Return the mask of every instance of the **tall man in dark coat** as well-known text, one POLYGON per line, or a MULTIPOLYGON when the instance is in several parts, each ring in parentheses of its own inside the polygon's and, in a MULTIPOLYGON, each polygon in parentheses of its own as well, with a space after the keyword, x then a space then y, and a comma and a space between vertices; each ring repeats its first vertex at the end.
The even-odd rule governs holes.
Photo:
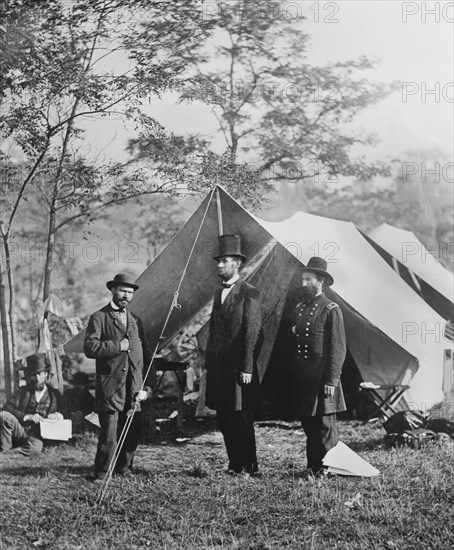
MULTIPOLYGON (((151 354, 140 318, 129 311, 128 306, 132 299, 135 290, 139 288, 128 274, 120 273, 105 284, 112 294, 112 301, 90 317, 85 337, 84 350, 87 357, 96 359, 96 409, 98 413, 101 427, 95 461, 95 482, 102 483, 106 475, 120 435, 127 418, 127 414, 135 404, 140 411, 139 402, 150 396, 151 390, 148 386, 142 390, 144 365, 146 369, 151 359, 151 354)), ((141 427, 140 416, 136 413, 120 452, 115 468, 116 472, 121 475, 130 475, 135 452, 140 438, 141 427)))
POLYGON ((340 378, 342 368, 346 353, 346 342, 342 312, 337 304, 326 297, 322 289, 333 284, 333 278, 326 270, 328 262, 318 257, 312 257, 302 272, 302 284, 303 300, 295 308, 292 330, 296 338, 294 367, 295 371, 296 411, 307 437, 307 466, 306 475, 322 476, 324 471, 322 461, 327 452, 338 443, 338 437, 336 413, 346 410, 340 378))
POLYGON ((222 281, 222 287, 216 290, 210 322, 210 329, 206 352, 205 366, 207 370, 206 403, 208 407, 216 410, 219 428, 223 435, 229 460, 228 473, 235 474, 243 472, 252 475, 258 472, 253 415, 254 398, 258 389, 258 378, 256 366, 256 360, 259 349, 258 343, 261 326, 261 311, 259 291, 239 277, 239 269, 245 258, 241 251, 241 243, 239 235, 221 235, 219 239, 219 254, 213 259, 217 260, 219 277, 222 281))

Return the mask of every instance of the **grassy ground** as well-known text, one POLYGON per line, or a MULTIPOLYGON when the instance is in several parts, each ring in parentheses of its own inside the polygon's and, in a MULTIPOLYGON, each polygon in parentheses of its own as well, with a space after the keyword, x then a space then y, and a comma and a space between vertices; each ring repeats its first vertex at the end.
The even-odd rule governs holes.
POLYGON ((226 460, 221 438, 211 421, 189 424, 185 435, 190 440, 178 443, 176 433, 169 433, 139 448, 136 461, 137 474, 131 479, 112 479, 107 497, 101 506, 95 504, 99 489, 86 479, 92 472, 96 437, 89 433, 76 442, 46 449, 41 456, 33 460, 10 454, 0 454, 1 505, 0 510, 1 548, 8 549, 161 549, 165 550, 228 549, 248 550, 295 549, 450 549, 454 547, 453 519, 454 497, 454 447, 431 444, 419 450, 407 448, 385 449, 382 444, 385 433, 379 423, 365 426, 353 421, 341 423, 341 439, 382 472, 376 478, 356 478, 338 477, 307 482, 300 477, 304 466, 304 437, 297 424, 258 423, 256 430, 262 478, 229 477, 225 474, 226 460))

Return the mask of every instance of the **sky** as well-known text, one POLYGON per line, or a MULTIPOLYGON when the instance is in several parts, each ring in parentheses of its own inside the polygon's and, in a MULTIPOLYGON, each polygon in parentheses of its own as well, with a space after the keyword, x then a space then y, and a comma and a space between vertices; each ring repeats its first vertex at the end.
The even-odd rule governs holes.
MULTIPOLYGON (((385 82, 398 81, 402 83, 399 91, 360 115, 355 123, 355 129, 376 133, 382 142, 367 154, 372 159, 387 157, 404 157, 408 150, 443 150, 450 156, 453 150, 454 62, 454 2, 401 2, 396 0, 316 2, 301 0, 284 2, 287 17, 293 18, 310 37, 308 60, 312 65, 357 58, 363 54, 379 61, 375 70, 370 72, 371 79, 385 82)), ((199 104, 176 104, 176 96, 168 95, 161 100, 152 96, 145 109, 169 130, 176 133, 196 132, 213 136, 217 133, 217 124, 208 106, 199 104)), ((127 139, 133 135, 132 129, 114 121, 87 127, 90 139, 97 150, 102 150, 102 156, 120 158, 123 154, 127 139)), ((212 142, 215 149, 222 148, 222 143, 219 137, 212 142)))

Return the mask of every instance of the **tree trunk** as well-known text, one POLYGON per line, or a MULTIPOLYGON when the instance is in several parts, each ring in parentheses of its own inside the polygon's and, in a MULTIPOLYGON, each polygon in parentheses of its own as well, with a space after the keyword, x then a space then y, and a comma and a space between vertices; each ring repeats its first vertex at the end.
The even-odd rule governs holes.
MULTIPOLYGON (((2 236, 5 254, 5 260, 9 291, 9 295, 8 318, 7 322, 10 330, 8 330, 10 347, 10 354, 14 363, 17 357, 16 351, 15 330, 16 326, 14 308, 14 283, 13 274, 11 266, 11 257, 9 243, 9 233, 4 231, 4 226, 0 222, 0 227, 2 236)), ((6 306, 6 300, 5 302, 5 308, 6 306)))
POLYGON ((3 275, 0 268, 0 313, 2 337, 3 350, 4 380, 5 394, 7 401, 12 397, 12 360, 10 342, 10 332, 6 307, 5 288, 3 282, 3 275))
POLYGON ((47 244, 46 257, 44 276, 43 302, 48 298, 51 292, 51 288, 52 264, 54 259, 55 243, 55 226, 56 222, 55 201, 53 201, 51 207, 49 218, 49 224, 47 244))
MULTIPOLYGON (((51 280, 55 247, 55 239, 57 231, 56 226, 56 215, 58 195, 60 186, 60 182, 63 172, 63 166, 75 118, 80 100, 77 96, 72 107, 71 114, 66 129, 61 153, 58 168, 56 173, 49 214, 49 227, 47 245, 45 270, 44 274, 43 297, 43 302, 49 297, 51 288, 51 280)), ((93 48, 96 41, 94 40, 93 48)))

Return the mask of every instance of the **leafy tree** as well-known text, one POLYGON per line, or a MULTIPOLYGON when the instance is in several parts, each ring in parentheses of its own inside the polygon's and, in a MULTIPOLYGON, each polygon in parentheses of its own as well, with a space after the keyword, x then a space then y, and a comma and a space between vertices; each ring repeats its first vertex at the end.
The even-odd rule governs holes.
MULTIPOLYGON (((47 222, 46 262, 41 286, 34 284, 35 277, 32 269, 21 278, 30 282, 31 301, 37 288, 42 288, 43 299, 49 296, 58 234, 78 220, 88 218, 109 205, 143 195, 160 192, 164 187, 147 183, 138 169, 117 162, 101 163, 89 152, 89 145, 83 143, 84 133, 83 126, 86 121, 110 116, 121 117, 139 124, 142 117, 140 106, 142 99, 165 88, 176 73, 171 63, 150 65, 125 47, 125 37, 132 35, 137 15, 126 3, 113 0, 77 0, 71 3, 54 0, 8 0, 0 6, 1 27, 0 44, 0 112, 2 212, 0 224, 3 245, 0 269, 2 277, 5 264, 9 291, 8 323, 11 328, 4 336, 9 343, 5 348, 5 373, 11 359, 17 358, 16 330, 17 326, 15 291, 11 245, 18 213, 25 210, 24 200, 29 196, 43 199, 47 220, 42 211, 37 235, 42 235, 43 225, 47 222), (107 57, 114 57, 109 69, 105 69, 107 57)), ((147 117, 147 124, 152 125, 153 121, 147 117)))
MULTIPOLYGON (((8 187, 8 212, 1 225, 9 285, 10 317, 14 327, 14 288, 11 264, 10 241, 16 216, 31 183, 40 191, 48 212, 47 242, 43 289, 44 299, 49 295, 56 237, 61 228, 79 218, 86 218, 106 206, 135 197, 161 191, 162 187, 145 182, 138 170, 117 162, 103 163, 84 151, 84 121, 118 115, 139 125, 142 118, 140 104, 142 99, 167 87, 175 73, 172 63, 149 65, 134 52, 126 50, 125 39, 131 35, 138 15, 123 1, 77 0, 69 4, 53 0, 38 1, 10 0, 1 4, 2 34, 0 42, 0 98, 1 102, 0 133, 4 144, 14 144, 12 151, 3 160, 2 165, 8 167, 2 178, 8 187), (113 57, 110 70, 105 69, 108 56, 113 57), (119 68, 114 64, 120 59, 119 68)), ((147 117, 147 124, 152 125, 153 121, 147 117)))
POLYGON ((240 182, 241 189, 232 188, 236 196, 248 185, 253 193, 259 189, 258 179, 263 184, 284 181, 304 182, 306 188, 313 184, 314 176, 320 176, 317 185, 326 187, 334 175, 354 176, 364 181, 378 174, 390 175, 390 166, 384 162, 368 162, 352 153, 358 146, 371 148, 376 142, 376 136, 352 132, 350 124, 361 111, 373 105, 392 91, 395 86, 371 82, 367 72, 374 68, 374 63, 365 57, 321 66, 310 65, 307 59, 308 36, 304 31, 303 22, 289 22, 284 15, 285 1, 268 1, 265 6, 257 6, 247 0, 232 2, 185 0, 170 3, 151 2, 135 47, 157 59, 184 59, 186 82, 177 90, 181 101, 202 102, 210 106, 224 141, 225 151, 218 156, 214 153, 207 138, 174 136, 165 136, 150 131, 131 143, 131 149, 140 159, 147 155, 159 156, 161 174, 167 174, 179 166, 181 179, 192 173, 195 178, 203 176, 203 159, 218 157, 210 166, 222 165, 226 170, 216 170, 216 181, 230 189, 237 177, 231 168, 238 162, 247 163, 248 171, 241 170, 246 179, 240 182), (181 33, 183 18, 185 33, 181 33))

